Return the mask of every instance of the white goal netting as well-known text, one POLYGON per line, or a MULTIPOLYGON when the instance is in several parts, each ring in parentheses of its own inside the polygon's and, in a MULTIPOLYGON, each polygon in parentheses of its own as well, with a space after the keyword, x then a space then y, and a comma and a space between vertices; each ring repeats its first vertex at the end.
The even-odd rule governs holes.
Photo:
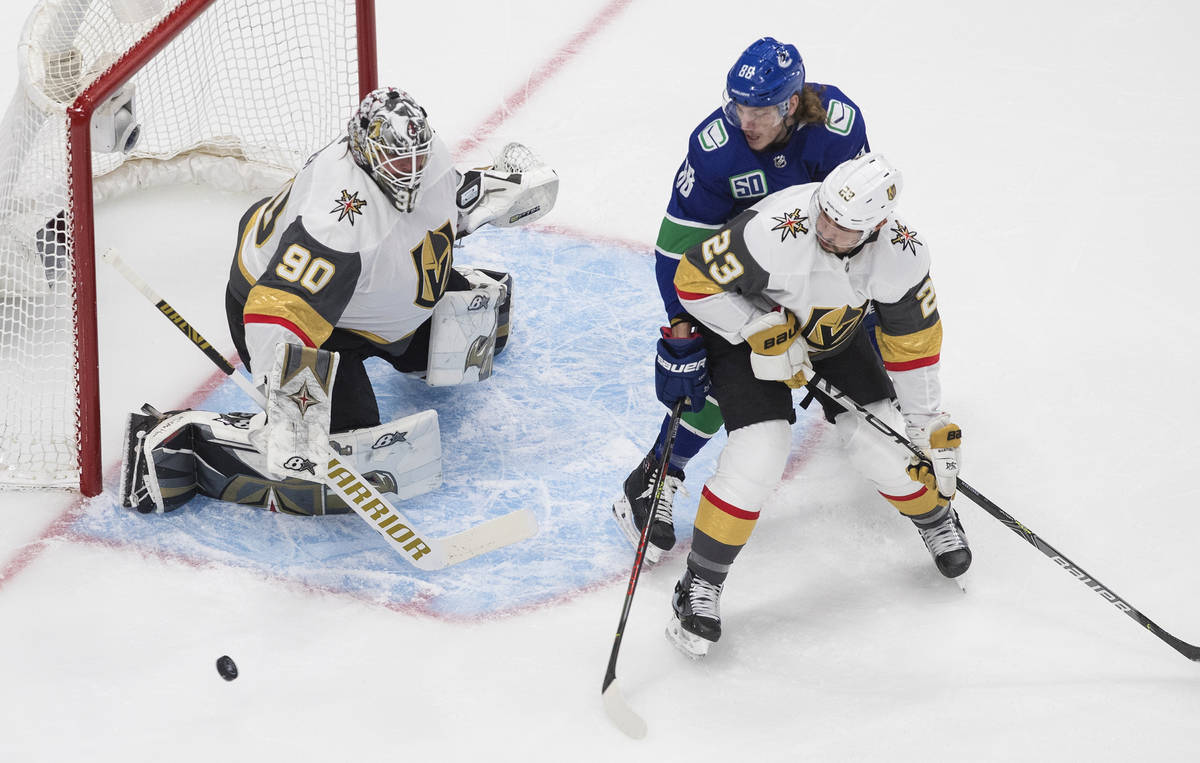
POLYGON ((76 401, 94 384, 95 369, 81 368, 76 343, 80 316, 95 309, 74 287, 78 258, 94 256, 90 241, 76 243, 72 226, 83 208, 89 212, 93 198, 78 198, 70 168, 69 111, 78 94, 99 78, 101 89, 113 78, 104 74, 130 50, 132 60, 145 54, 177 18, 192 18, 181 33, 137 68, 131 80, 90 117, 95 199, 143 184, 187 180, 229 187, 271 186, 297 169, 311 153, 337 136, 359 99, 356 0, 46 0, 34 10, 25 25, 19 51, 20 83, 0 127, 0 487, 79 486, 81 464, 100 455, 81 451, 76 401))

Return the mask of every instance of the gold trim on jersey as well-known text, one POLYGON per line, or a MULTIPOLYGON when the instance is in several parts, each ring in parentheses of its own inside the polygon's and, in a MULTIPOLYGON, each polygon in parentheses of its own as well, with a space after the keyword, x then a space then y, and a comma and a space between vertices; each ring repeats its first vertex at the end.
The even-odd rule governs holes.
POLYGON ((255 222, 268 201, 265 201, 257 206, 241 232, 236 255, 236 260, 238 268, 246 282, 252 287, 257 281, 250 273, 244 264, 243 259, 243 254, 246 242, 252 230, 255 230, 255 222))
POLYGON ((933 357, 939 355, 942 341, 942 328, 940 320, 931 327, 909 334, 896 336, 884 333, 881 327, 876 327, 876 337, 882 359, 888 363, 903 363, 933 357))
POLYGON ((315 346, 319 347, 332 334, 333 326, 310 305, 298 296, 294 294, 262 285, 255 285, 250 291, 242 314, 257 314, 277 317, 289 321, 302 331, 315 346))
POLYGON ((723 289, 710 278, 706 273, 695 266, 687 257, 682 257, 679 262, 674 277, 674 285, 679 292, 703 295, 714 295, 722 293, 723 289))

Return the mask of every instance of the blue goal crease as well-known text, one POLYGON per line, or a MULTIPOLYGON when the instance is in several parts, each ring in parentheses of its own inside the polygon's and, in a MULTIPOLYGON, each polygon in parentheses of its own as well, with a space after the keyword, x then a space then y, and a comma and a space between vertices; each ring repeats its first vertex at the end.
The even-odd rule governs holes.
MULTIPOLYGON (((69 531, 76 536, 125 544, 165 555, 258 570, 273 578, 450 619, 495 616, 557 601, 628 573, 634 554, 610 518, 610 506, 627 474, 651 445, 665 409, 654 397, 652 358, 661 311, 651 256, 622 247, 528 229, 485 230, 472 235, 457 257, 460 262, 514 273, 514 301, 510 342, 495 362, 494 376, 481 384, 434 389, 375 360, 368 365, 384 422, 433 407, 440 418, 445 482, 441 489, 403 502, 403 511, 428 535, 443 536, 520 508, 533 509, 541 529, 536 537, 434 573, 413 569, 354 514, 309 518, 286 515, 200 498, 166 515, 141 515, 116 505, 113 490, 88 505, 69 531)), ((214 411, 253 410, 253 404, 229 381, 195 407, 214 411)), ((695 458, 687 471, 690 496, 698 496, 721 445, 715 441, 695 458)), ((681 494, 674 514, 683 533, 694 519, 696 499, 681 494)))

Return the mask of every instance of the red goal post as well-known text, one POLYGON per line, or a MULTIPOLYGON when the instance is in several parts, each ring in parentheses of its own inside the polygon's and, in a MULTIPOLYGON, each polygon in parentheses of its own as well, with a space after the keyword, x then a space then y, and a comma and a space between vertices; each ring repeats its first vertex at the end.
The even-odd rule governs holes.
POLYGON ((0 128, 0 256, 0 488, 75 487, 89 497, 102 491, 93 201, 128 189, 183 179, 227 187, 269 189, 340 132, 358 100, 377 85, 374 0, 43 0, 32 12, 21 39, 19 88, 0 128))

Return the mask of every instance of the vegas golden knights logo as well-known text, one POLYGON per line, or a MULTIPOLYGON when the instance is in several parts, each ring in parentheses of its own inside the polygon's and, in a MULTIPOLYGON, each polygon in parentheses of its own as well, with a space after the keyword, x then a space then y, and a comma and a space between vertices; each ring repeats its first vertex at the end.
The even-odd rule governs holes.
POLYGON ((803 328, 805 339, 815 352, 822 353, 833 350, 852 337, 864 317, 865 311, 863 307, 842 306, 835 308, 813 307, 803 328))
POLYGON ((454 230, 449 221, 437 230, 428 232, 421 244, 411 250, 415 268, 418 274, 418 290, 414 304, 431 309, 445 292, 452 263, 454 230))

